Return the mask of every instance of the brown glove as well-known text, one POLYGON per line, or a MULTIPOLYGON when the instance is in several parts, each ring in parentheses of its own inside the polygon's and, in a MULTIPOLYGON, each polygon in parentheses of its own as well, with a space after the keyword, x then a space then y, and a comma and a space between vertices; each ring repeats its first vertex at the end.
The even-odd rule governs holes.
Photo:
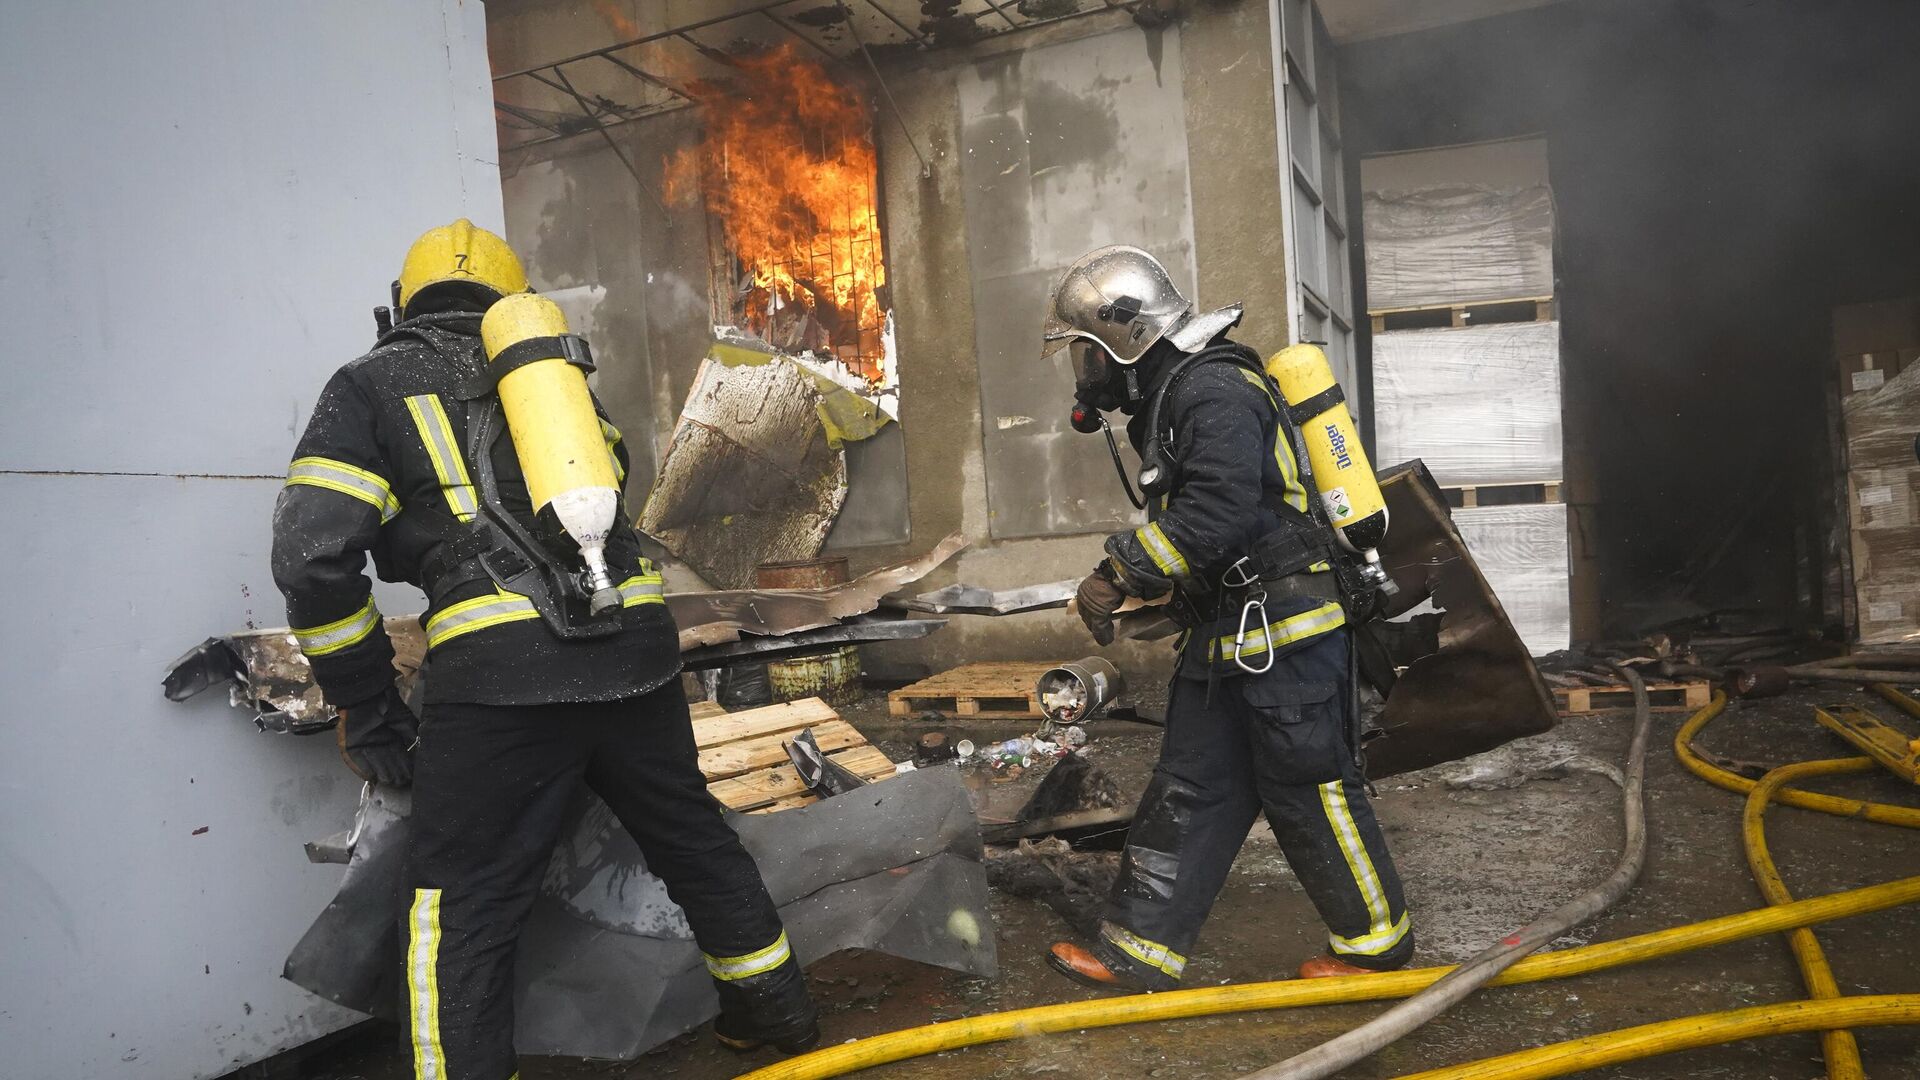
POLYGON ((1115 638, 1114 615, 1127 597, 1116 583, 1109 563, 1103 561, 1080 585, 1076 593, 1075 606, 1080 617, 1098 644, 1102 646, 1110 645, 1115 638))
POLYGON ((338 710, 337 739, 341 755, 350 770, 361 779, 395 787, 409 787, 412 776, 411 752, 418 735, 418 722, 397 689, 389 686, 382 695, 356 706, 338 710))

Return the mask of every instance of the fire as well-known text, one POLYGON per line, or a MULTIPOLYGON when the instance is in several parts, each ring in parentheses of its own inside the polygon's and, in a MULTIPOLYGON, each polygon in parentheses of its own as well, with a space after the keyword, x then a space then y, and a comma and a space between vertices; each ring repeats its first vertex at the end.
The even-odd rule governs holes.
POLYGON ((684 203, 701 197, 743 272, 730 303, 751 330, 778 347, 835 358, 876 391, 891 387, 895 379, 883 340, 886 322, 881 291, 886 281, 878 217, 877 164, 868 105, 855 88, 836 82, 823 67, 787 44, 758 54, 728 57, 736 78, 692 87, 704 112, 704 138, 668 163, 667 195, 684 203))

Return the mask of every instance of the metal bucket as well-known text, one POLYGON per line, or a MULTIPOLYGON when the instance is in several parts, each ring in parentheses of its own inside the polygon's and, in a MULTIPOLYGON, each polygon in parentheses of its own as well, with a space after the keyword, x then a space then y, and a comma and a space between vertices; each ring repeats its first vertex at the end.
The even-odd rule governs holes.
MULTIPOLYGON (((819 697, 835 706, 847 706, 857 701, 861 694, 859 653, 855 645, 842 645, 811 655, 767 662, 766 668, 773 702, 819 697)), ((849 581, 848 559, 843 556, 827 556, 814 559, 760 564, 755 570, 755 585, 764 589, 826 589, 849 581)))

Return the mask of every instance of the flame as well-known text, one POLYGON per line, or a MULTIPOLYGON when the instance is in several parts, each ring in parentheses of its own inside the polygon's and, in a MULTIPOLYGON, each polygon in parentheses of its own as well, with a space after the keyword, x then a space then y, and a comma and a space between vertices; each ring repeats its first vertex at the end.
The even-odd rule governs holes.
POLYGON ((788 44, 756 54, 724 58, 736 74, 725 83, 707 82, 691 88, 704 112, 703 140, 673 157, 666 171, 667 197, 685 204, 700 196, 745 272, 734 305, 745 312, 748 327, 776 345, 836 358, 876 390, 894 385, 882 338, 886 317, 878 292, 886 283, 877 207, 877 165, 869 107, 861 95, 788 44))

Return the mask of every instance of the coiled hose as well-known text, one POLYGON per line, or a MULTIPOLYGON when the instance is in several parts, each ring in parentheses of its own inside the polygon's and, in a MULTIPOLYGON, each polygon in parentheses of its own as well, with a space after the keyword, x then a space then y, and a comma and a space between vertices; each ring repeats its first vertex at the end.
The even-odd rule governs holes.
MULTIPOLYGON (((1312 980, 1287 980, 1098 999, 968 1017, 844 1043, 756 1069, 740 1080, 821 1080, 942 1051, 1044 1034, 1145 1022, 1304 1006, 1404 998, 1438 982, 1454 969, 1438 967, 1312 980)), ((1796 1003, 1687 1018, 1562 1043, 1419 1075, 1421 1080, 1460 1077, 1543 1077, 1761 1034, 1910 1022, 1920 996, 1888 998, 1859 997, 1796 1003)), ((1489 985, 1504 986, 1571 977, 1919 902, 1920 876, 1888 883, 1767 907, 1613 941, 1527 957, 1493 979, 1489 985)), ((1920 829, 1920 810, 1832 797, 1781 787, 1769 793, 1774 802, 1920 829)), ((1705 762, 1691 747, 1691 739, 1725 708, 1726 697, 1717 694, 1710 705, 1685 723, 1675 741, 1676 752, 1687 769, 1719 786, 1747 794, 1759 784, 1705 762)), ((1901 707, 1920 715, 1908 697, 1901 707)))

